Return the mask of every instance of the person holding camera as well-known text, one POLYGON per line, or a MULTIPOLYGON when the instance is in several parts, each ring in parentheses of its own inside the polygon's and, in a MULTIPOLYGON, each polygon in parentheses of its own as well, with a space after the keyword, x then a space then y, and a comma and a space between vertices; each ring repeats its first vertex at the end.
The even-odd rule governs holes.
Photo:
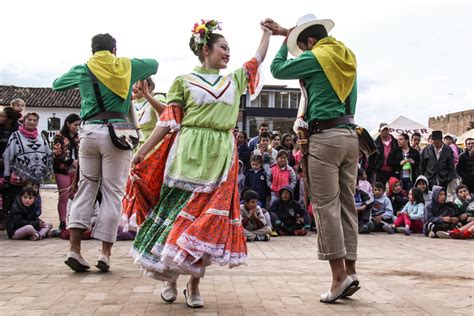
POLYGON ((266 172, 268 172, 270 166, 274 164, 276 162, 276 158, 278 153, 275 149, 271 148, 270 144, 271 140, 271 136, 269 132, 262 132, 259 137, 259 141, 256 149, 252 152, 252 156, 258 155, 263 157, 262 158, 263 162, 263 166, 266 172))

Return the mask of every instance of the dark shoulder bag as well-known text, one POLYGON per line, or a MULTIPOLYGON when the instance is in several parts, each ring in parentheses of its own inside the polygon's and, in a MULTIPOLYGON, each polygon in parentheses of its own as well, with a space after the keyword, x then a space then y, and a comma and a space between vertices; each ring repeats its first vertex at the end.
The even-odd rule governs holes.
POLYGON ((128 121, 128 118, 125 114, 117 112, 107 112, 104 105, 100 92, 97 78, 86 65, 86 67, 92 80, 94 91, 101 113, 88 118, 88 120, 102 120, 108 128, 112 143, 119 149, 124 150, 132 150, 136 148, 139 143, 139 136, 136 127, 128 121), (110 122, 109 119, 123 119, 127 122, 110 122))

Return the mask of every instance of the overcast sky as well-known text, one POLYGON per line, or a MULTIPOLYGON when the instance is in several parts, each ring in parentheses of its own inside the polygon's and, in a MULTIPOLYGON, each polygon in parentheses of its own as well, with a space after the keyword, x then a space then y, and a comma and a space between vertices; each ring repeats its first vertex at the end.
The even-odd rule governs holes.
MULTIPOLYGON (((370 129, 382 121, 389 122, 401 114, 427 125, 429 117, 473 108, 473 69, 472 24, 473 6, 470 0, 447 0, 443 1, 413 0, 383 1, 308 1, 257 1, 253 0, 227 1, 117 1, 49 1, 14 1, 2 2, 0 65, 0 84, 34 87, 50 87, 53 80, 74 65, 86 62, 90 55, 90 39, 94 34, 109 32, 117 39, 118 56, 158 59, 160 65, 156 77, 157 91, 166 92, 176 75, 189 72, 199 63, 188 47, 190 31, 194 23, 202 18, 222 20, 223 32, 231 47, 230 70, 234 69, 253 56, 261 36, 259 21, 269 16, 286 27, 294 25, 299 17, 311 12, 319 18, 330 18, 336 22, 331 34, 351 48, 357 56, 359 93, 356 118, 358 123, 370 129)), ((272 37, 268 55, 262 67, 266 84, 287 84, 292 87, 298 86, 296 81, 282 82, 271 77, 269 66, 282 41, 283 37, 272 37)))

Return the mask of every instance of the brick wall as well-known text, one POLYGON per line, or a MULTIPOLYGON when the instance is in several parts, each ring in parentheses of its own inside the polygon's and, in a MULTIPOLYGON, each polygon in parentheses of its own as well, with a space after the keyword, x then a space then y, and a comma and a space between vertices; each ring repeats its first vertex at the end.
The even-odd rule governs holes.
POLYGON ((471 123, 474 122, 474 110, 468 110, 435 117, 430 117, 428 125, 431 129, 436 130, 442 130, 444 134, 448 133, 453 134, 458 136, 466 132, 471 123))

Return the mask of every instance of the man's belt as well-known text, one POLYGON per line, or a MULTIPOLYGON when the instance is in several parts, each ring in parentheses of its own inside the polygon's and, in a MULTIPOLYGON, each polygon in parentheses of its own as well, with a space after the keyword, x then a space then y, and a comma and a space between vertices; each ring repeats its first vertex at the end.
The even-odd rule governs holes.
POLYGON ((336 118, 327 120, 314 120, 309 123, 309 129, 308 127, 309 135, 320 133, 325 130, 329 129, 334 128, 340 125, 351 124, 355 124, 354 121, 354 116, 352 115, 348 115, 336 118))
POLYGON ((121 119, 125 121, 128 121, 128 117, 124 113, 118 112, 102 112, 98 113, 83 120, 85 121, 104 120, 121 119))

